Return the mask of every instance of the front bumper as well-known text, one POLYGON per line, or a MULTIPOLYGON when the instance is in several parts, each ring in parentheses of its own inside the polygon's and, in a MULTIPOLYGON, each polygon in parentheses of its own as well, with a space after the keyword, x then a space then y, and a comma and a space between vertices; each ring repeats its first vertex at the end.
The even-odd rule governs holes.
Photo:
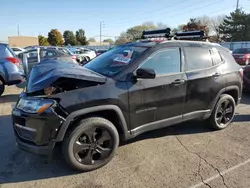
POLYGON ((19 148, 21 149, 35 154, 46 155, 50 154, 54 149, 56 137, 59 129, 62 123, 64 122, 62 118, 58 116, 54 110, 48 109, 42 114, 30 114, 22 111, 14 107, 12 111, 12 116, 14 132, 16 137, 16 141, 19 148))
POLYGON ((53 151, 55 146, 55 142, 53 141, 51 141, 48 145, 44 146, 38 146, 30 144, 20 140, 17 136, 16 139, 16 143, 19 148, 27 152, 28 152, 39 155, 48 155, 52 154, 53 151))

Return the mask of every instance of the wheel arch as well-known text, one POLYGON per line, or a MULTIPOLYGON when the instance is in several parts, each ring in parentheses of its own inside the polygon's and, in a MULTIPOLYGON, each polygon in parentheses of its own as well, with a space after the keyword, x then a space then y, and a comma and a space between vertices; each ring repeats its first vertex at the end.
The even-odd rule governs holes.
POLYGON ((229 86, 224 88, 220 90, 216 97, 211 106, 211 110, 213 110, 217 102, 222 94, 227 94, 231 95, 234 99, 235 100, 235 104, 239 104, 240 100, 240 91, 238 86, 236 85, 232 85, 234 86, 229 86))
POLYGON ((59 130, 58 134, 55 141, 59 142, 63 141, 64 137, 68 131, 75 127, 78 122, 83 119, 89 117, 97 116, 105 118, 112 122, 117 129, 121 140, 125 140, 129 138, 130 136, 130 131, 128 131, 128 128, 127 123, 123 114, 121 110, 118 106, 114 105, 101 105, 103 106, 98 106, 82 109, 74 112, 69 115, 61 126, 59 130))

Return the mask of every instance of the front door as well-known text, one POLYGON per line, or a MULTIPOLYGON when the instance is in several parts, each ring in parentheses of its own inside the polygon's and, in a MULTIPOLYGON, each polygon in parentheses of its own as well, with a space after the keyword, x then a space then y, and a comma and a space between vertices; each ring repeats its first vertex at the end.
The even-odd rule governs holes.
POLYGON ((186 75, 182 71, 180 49, 179 47, 169 47, 160 50, 154 53, 143 62, 138 68, 142 68, 153 69, 156 73, 156 78, 152 79, 137 79, 134 81, 128 82, 129 94, 130 116, 130 122, 131 128, 140 132, 140 133, 149 130, 158 128, 169 125, 182 120, 182 114, 183 106, 185 102, 186 90, 186 75), (138 129, 142 129, 141 131, 138 129))

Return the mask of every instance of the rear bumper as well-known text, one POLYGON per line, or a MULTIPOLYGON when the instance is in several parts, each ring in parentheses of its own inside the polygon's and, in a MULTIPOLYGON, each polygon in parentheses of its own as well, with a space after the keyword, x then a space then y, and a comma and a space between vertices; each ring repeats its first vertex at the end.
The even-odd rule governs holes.
POLYGON ((25 79, 24 78, 22 75, 23 75, 23 72, 11 72, 13 73, 9 73, 9 75, 8 79, 6 83, 6 85, 13 85, 18 84, 22 82, 24 82, 25 79))

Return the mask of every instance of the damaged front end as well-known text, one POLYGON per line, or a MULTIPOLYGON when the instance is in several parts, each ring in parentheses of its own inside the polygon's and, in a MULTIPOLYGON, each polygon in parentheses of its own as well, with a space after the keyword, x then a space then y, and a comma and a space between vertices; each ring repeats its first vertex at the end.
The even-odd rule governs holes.
POLYGON ((12 112, 12 115, 14 130, 19 147, 27 151, 39 154, 45 154, 53 148, 55 143, 56 137, 61 126, 65 121, 69 114, 60 104, 60 100, 53 96, 56 94, 70 91, 81 88, 94 86, 105 83, 106 79, 107 78, 96 73, 74 64, 55 60, 49 60, 51 61, 41 62, 37 65, 33 67, 28 76, 26 89, 21 94, 15 107, 12 112), (38 151, 34 151, 34 147, 38 147, 39 145, 38 151), (33 149, 29 149, 32 145, 33 149))
POLYGON ((29 75, 27 82, 27 87, 25 92, 29 95, 35 96, 38 95, 50 95, 77 89, 82 88, 94 86, 105 83, 107 78, 99 74, 75 64, 65 62, 56 60, 47 60, 49 61, 40 62, 38 65, 34 66, 29 75))

